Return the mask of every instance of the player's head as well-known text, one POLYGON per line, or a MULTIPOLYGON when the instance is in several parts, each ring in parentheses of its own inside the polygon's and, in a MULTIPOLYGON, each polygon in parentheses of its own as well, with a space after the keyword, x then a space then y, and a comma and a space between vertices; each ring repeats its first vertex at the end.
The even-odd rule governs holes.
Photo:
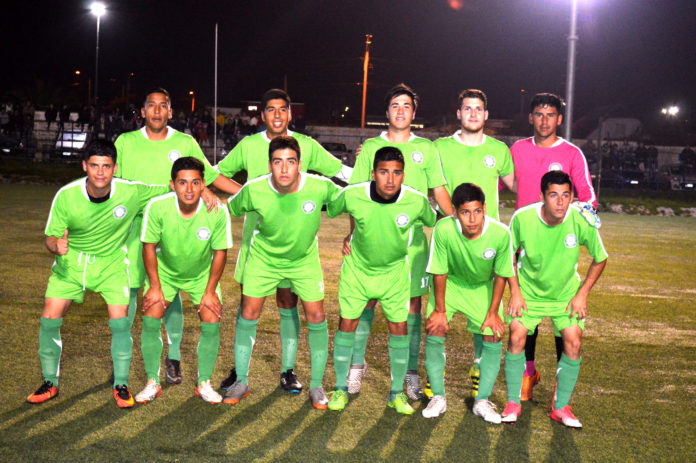
POLYGON ((300 180, 300 148, 296 139, 290 136, 285 136, 281 135, 272 139, 269 145, 269 167, 272 182, 278 191, 285 193, 294 191, 298 185, 300 180))
POLYGON ((534 136, 540 138, 547 138, 555 136, 558 128, 561 124, 563 119, 563 111, 564 101, 558 96, 551 93, 538 93, 531 99, 530 108, 529 123, 533 126, 534 132, 534 136))
POLYGON ((381 197, 388 200, 393 198, 400 191, 404 176, 404 159, 402 153, 398 148, 391 146, 383 147, 376 151, 374 158, 372 174, 372 178, 375 183, 377 194, 381 197))
POLYGON ((541 191, 540 198, 543 203, 544 215, 548 222, 555 223, 560 223, 565 217, 573 197, 572 188, 572 182, 570 176, 565 172, 558 170, 546 172, 541 180, 541 191))
POLYGON ((457 117, 460 121, 462 130, 467 132, 474 133, 482 131, 485 123, 488 118, 487 101, 487 97, 483 91, 475 89, 466 89, 459 93, 459 108, 457 111, 457 117))
POLYGON ((264 93, 261 99, 261 109, 262 107, 261 117, 266 126, 268 135, 271 139, 277 136, 286 134, 289 123, 292 119, 291 110, 291 101, 289 96, 284 90, 278 89, 270 89, 264 93))
POLYGON ((84 150, 83 159, 83 169, 87 175, 87 180, 94 188, 103 188, 110 184, 116 169, 117 151, 114 144, 107 140, 97 139, 90 142, 84 150))
POLYGON ((172 113, 171 102, 169 94, 166 90, 160 87, 156 87, 146 91, 146 96, 141 109, 141 115, 145 120, 146 127, 152 132, 158 133, 166 129, 167 123, 172 117, 172 113))
POLYGON ((461 226, 463 234, 468 238, 476 238, 481 234, 485 221, 486 208, 485 205, 485 195, 480 187, 471 183, 461 183, 454 191, 452 195, 452 200, 455 211, 455 215, 461 226))
POLYGON ((193 207, 198 204, 203 190, 205 186, 204 175, 204 165, 200 160, 193 157, 181 157, 172 164, 170 187, 175 191, 180 207, 193 207))
POLYGON ((415 115, 419 102, 419 98, 415 91, 404 83, 400 83, 389 90, 385 96, 386 113, 389 123, 390 128, 398 130, 404 130, 409 129, 415 115))

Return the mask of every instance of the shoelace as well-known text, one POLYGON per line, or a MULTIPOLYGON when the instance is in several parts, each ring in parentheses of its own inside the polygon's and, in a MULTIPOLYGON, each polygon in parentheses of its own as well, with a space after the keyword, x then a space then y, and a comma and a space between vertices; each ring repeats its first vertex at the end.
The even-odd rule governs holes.
POLYGON ((52 382, 48 381, 45 381, 40 387, 35 394, 39 395, 44 393, 49 392, 50 388, 54 386, 53 385, 52 382))
POLYGON ((122 399, 126 400, 128 399, 130 394, 129 393, 128 389, 125 385, 121 385, 115 387, 118 396, 122 399))

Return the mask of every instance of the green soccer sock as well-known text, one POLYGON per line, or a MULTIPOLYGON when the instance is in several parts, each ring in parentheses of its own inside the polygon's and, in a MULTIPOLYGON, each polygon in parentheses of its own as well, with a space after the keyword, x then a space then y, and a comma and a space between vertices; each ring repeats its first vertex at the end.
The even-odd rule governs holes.
POLYGON ((364 357, 369 336, 372 326, 375 314, 374 308, 368 309, 366 308, 361 314, 355 334, 355 339, 352 356, 352 364, 361 365, 365 363, 364 357))
POLYGON ((310 388, 321 387, 328 357, 328 332, 326 319, 320 323, 308 323, 308 340, 311 362, 311 375, 310 388))
POLYGON ((418 370, 421 338, 421 331, 422 317, 420 313, 416 314, 409 313, 407 319, 407 325, 409 341, 409 352, 407 370, 416 371, 418 370))
POLYGON ((480 375, 478 393, 476 397, 477 400, 487 400, 492 392, 492 390, 500 369, 500 362, 502 350, 502 341, 492 343, 483 341, 482 352, 480 363, 480 375))
POLYGON ((559 409, 565 407, 569 402, 579 375, 582 358, 576 360, 572 360, 562 354, 558 363, 556 379, 557 383, 556 392, 554 400, 553 409, 559 409))
POLYGON ((508 401, 520 404, 520 398, 523 374, 525 367, 525 355, 524 351, 519 354, 512 354, 508 351, 506 351, 504 367, 507 390, 508 401))
POLYGON ((53 319, 49 319, 41 317, 40 321, 39 340, 39 348, 38 353, 42 369, 42 374, 45 381, 51 381, 54 386, 58 386, 59 367, 62 350, 62 342, 60 334, 60 328, 64 318, 53 319))
POLYGON ((201 333, 197 349, 198 363, 198 385, 205 381, 210 381, 218 354, 220 342, 219 322, 213 323, 201 322, 201 333))
POLYGON ((348 333, 338 330, 337 329, 334 339, 334 351, 333 355, 336 380, 336 389, 339 390, 347 391, 347 376, 350 368, 356 335, 354 332, 348 333))
POLYGON ((478 369, 480 368, 480 363, 483 353, 483 349, 484 343, 482 334, 475 333, 473 334, 474 354, 474 367, 478 369))
POLYGON ((425 365, 430 384, 433 395, 445 396, 444 381, 444 373, 446 360, 445 351, 445 337, 426 335, 425 350, 425 365))
POLYGON ((236 327, 236 331, 234 347, 235 358, 237 377, 237 382, 244 384, 248 384, 248 375, 251 357, 256 338, 256 331, 258 320, 247 320, 242 317, 240 317, 236 327))
POLYGON ((282 371, 284 372, 290 369, 294 369, 298 345, 298 340, 300 329, 300 323, 297 306, 289 309, 279 308, 280 318, 280 333, 282 352, 282 371))
MULTIPOLYGON (((390 334, 389 341, 389 352, 391 376, 392 380, 390 390, 392 396, 403 391, 403 383, 406 375, 409 352, 409 344, 410 340, 408 335, 402 336, 390 334)), ((390 396, 390 400, 394 399, 390 396)))
POLYGON ((163 348, 163 341, 161 335, 161 328, 162 320, 160 319, 148 316, 142 316, 141 349, 145 371, 148 380, 155 380, 159 385, 159 374, 161 359, 163 348))
POLYGON ((132 355, 133 340, 130 332, 131 324, 127 316, 109 320, 109 327, 112 333, 111 350, 114 374, 114 386, 119 385, 128 385, 129 372, 132 355))
POLYGON ((181 298, 179 294, 177 294, 167 309, 164 315, 164 323, 168 339, 168 351, 167 358, 174 360, 181 360, 181 353, 180 349, 183 335, 184 321, 181 298))
POLYGON ((130 288, 130 296, 128 305, 127 316, 132 327, 137 311, 137 299, 139 288, 130 288))

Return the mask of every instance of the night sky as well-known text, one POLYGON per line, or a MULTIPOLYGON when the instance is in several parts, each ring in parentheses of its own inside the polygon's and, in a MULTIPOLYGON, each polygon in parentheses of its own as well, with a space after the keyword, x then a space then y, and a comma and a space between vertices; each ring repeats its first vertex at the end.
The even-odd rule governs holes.
MULTIPOLYGON (((285 74, 292 100, 305 102, 308 118, 323 118, 333 110, 349 106, 359 118, 360 100, 365 33, 373 33, 372 60, 368 98, 368 114, 383 114, 383 92, 401 80, 413 86, 422 98, 420 115, 432 118, 455 111, 457 91, 467 87, 481 88, 488 93, 491 118, 509 118, 520 111, 520 90, 564 93, 571 0, 415 0, 361 1, 323 0, 287 1, 106 1, 108 11, 101 21, 100 80, 102 100, 120 92, 129 73, 133 72, 132 91, 140 99, 144 90, 157 84, 169 89, 179 107, 186 105, 188 90, 194 90, 200 103, 213 103, 214 23, 219 23, 219 104, 231 106, 244 99, 257 99, 266 88, 282 87, 285 74)), ((696 2, 689 0, 580 0, 578 15, 578 40, 575 119, 599 106, 614 105, 626 116, 646 117, 673 103, 679 105, 683 114, 690 114, 696 106, 696 2)), ((3 38, 0 95, 25 87, 39 79, 56 87, 70 88, 75 69, 80 69, 84 80, 94 73, 96 19, 88 12, 88 1, 2 2, 0 17, 3 38)))

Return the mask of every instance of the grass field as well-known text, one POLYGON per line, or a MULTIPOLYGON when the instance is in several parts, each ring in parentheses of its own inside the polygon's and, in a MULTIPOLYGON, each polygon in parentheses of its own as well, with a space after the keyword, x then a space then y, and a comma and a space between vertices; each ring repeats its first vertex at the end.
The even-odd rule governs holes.
MULTIPOLYGON (((251 395, 236 406, 211 406, 194 396, 198 320, 188 298, 184 298, 186 317, 182 364, 184 384, 166 388, 155 403, 120 411, 111 397, 109 343, 106 312, 101 298, 89 293, 84 304, 71 307, 62 329, 63 344, 60 396, 41 406, 30 406, 24 400, 41 382, 37 353, 39 318, 52 258, 44 247, 43 229, 52 197, 58 187, 2 184, 0 210, 0 366, 0 389, 6 395, 0 406, 0 461, 418 461, 688 461, 694 458, 696 411, 696 317, 692 309, 696 293, 696 258, 696 218, 603 215, 602 235, 610 257, 607 269, 590 296, 590 315, 583 347, 583 364, 572 405, 586 428, 574 432, 548 420, 556 361, 549 321, 542 325, 536 361, 543 379, 535 391, 537 402, 524 403, 522 419, 514 426, 490 426, 472 414, 467 373, 473 352, 463 319, 455 317, 447 344, 447 376, 448 412, 439 419, 427 420, 420 415, 423 404, 415 404, 417 415, 404 418, 385 406, 389 380, 386 323, 378 314, 366 357, 371 367, 362 394, 354 398, 343 413, 313 410, 305 395, 288 397, 277 388, 280 363, 277 310, 268 303, 259 326, 250 375, 251 395)), ((341 260, 338 250, 347 229, 347 219, 324 220, 320 236, 320 251, 325 273, 329 330, 333 338, 338 312, 336 289, 341 260)), ((222 283, 227 313, 221 329, 222 343, 213 382, 217 385, 233 362, 232 336, 239 291, 232 277, 242 222, 235 220, 235 242, 222 283)), ((131 388, 135 394, 145 384, 139 343, 140 317, 135 321, 131 388)), ((296 371, 302 381, 310 378, 304 321, 296 371)), ((506 399, 502 369, 491 399, 502 407, 506 399)), ((329 391, 335 382, 330 358, 324 385, 329 391)), ((579 270, 584 274, 589 260, 584 256, 579 270)), ((512 211, 503 210, 505 221, 512 211)))

